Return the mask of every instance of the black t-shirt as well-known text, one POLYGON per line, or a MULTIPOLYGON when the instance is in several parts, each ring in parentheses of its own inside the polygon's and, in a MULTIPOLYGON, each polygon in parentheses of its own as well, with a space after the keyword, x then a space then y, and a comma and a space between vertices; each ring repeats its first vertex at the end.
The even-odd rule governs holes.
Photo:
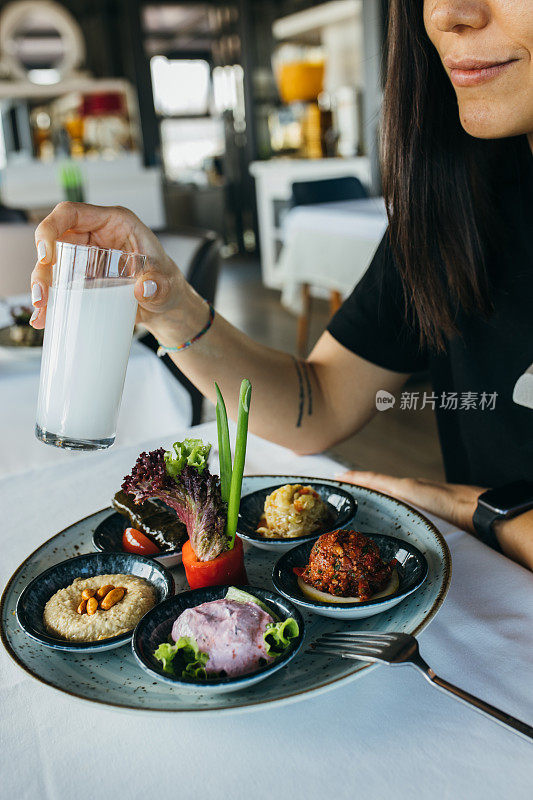
POLYGON ((505 163, 500 170, 496 189, 497 211, 506 243, 490 253, 488 266, 493 282, 494 312, 489 319, 459 314, 459 335, 449 340, 445 353, 439 354, 420 347, 418 331, 406 318, 403 288, 386 235, 382 241, 365 275, 328 325, 329 332, 345 347, 370 362, 393 371, 411 373, 428 369, 434 391, 427 393, 405 390, 400 397, 400 407, 419 407, 424 404, 435 408, 447 479, 451 482, 496 486, 521 478, 533 480, 533 410, 515 404, 512 399, 515 382, 533 362, 533 156, 524 136, 510 145, 505 163))

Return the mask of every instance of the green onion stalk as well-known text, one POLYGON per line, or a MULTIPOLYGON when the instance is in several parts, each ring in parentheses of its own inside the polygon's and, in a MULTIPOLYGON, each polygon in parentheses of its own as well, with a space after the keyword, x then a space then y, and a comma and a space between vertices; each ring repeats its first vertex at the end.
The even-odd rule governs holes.
POLYGON ((229 499, 232 474, 232 469, 231 452, 229 430, 226 408, 222 394, 216 381, 215 386, 217 398, 216 412, 219 452, 221 491, 223 501, 228 505, 229 499))
POLYGON ((226 409, 219 387, 215 384, 217 395, 217 420, 221 482, 221 492, 223 500, 227 503, 227 516, 225 533, 228 541, 228 548, 233 549, 237 527, 246 452, 248 424, 251 394, 251 384, 249 380, 243 378, 240 389, 234 457, 232 468, 228 425, 226 409))

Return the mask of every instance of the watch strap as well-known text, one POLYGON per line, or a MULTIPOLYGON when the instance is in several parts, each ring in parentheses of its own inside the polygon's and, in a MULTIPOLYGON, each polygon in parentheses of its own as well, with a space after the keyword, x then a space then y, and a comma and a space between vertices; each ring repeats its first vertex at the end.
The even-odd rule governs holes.
POLYGON ((478 501, 477 507, 473 516, 473 526, 477 533, 479 538, 483 543, 501 553, 502 550, 495 533, 493 529, 494 522, 503 518, 484 504, 481 495, 478 501))

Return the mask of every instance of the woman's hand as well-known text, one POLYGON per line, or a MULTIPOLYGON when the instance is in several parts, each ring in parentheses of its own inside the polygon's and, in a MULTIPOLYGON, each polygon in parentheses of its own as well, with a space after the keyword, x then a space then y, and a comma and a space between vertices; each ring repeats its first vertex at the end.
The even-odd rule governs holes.
POLYGON ((476 508, 479 495, 485 490, 481 487, 476 487, 465 485, 436 482, 421 479, 401 478, 365 471, 349 471, 341 476, 342 480, 386 493, 406 502, 417 506, 449 522, 463 530, 474 533, 472 518, 476 508))
MULTIPOLYGON (((349 471, 340 476, 342 480, 386 493, 438 516, 459 528, 477 536, 472 521, 479 495, 486 489, 474 486, 436 482, 421 479, 401 478, 365 471, 349 471)), ((504 555, 533 571, 533 509, 514 518, 498 520, 493 528, 504 555)))
POLYGON ((101 207, 82 203, 62 202, 39 224, 35 232, 35 238, 38 260, 31 277, 32 301, 35 309, 31 322, 34 328, 44 328, 49 287, 52 279, 52 266, 56 258, 55 245, 57 239, 69 242, 141 253, 148 256, 146 269, 135 285, 135 295, 139 304, 138 322, 142 322, 150 329, 160 315, 178 307, 180 300, 189 288, 183 276, 174 263, 166 254, 156 236, 130 211, 121 207, 101 207))

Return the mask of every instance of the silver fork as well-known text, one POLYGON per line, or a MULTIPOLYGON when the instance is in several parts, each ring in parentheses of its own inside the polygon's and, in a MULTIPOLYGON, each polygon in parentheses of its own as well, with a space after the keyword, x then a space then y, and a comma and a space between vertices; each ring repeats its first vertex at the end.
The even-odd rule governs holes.
POLYGON ((332 632, 324 634, 309 646, 311 651, 339 656, 343 658, 382 663, 395 666, 408 664, 417 668, 432 685, 451 694, 456 698, 526 739, 533 741, 533 727, 519 720, 439 677, 435 673, 423 659, 420 654, 417 640, 413 636, 402 633, 332 632))

